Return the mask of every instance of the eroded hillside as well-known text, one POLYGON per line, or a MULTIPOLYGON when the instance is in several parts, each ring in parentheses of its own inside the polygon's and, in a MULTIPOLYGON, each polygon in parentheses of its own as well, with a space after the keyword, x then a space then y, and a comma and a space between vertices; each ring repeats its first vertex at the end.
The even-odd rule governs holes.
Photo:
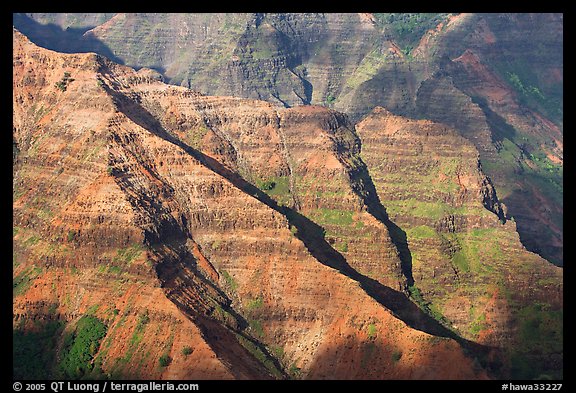
POLYGON ((508 215, 515 218, 522 244, 557 265, 563 265, 563 14, 376 13, 280 14, 257 13, 253 14, 71 14, 14 14, 14 25, 40 46, 66 52, 95 52, 137 69, 144 67, 155 69, 171 84, 182 85, 207 94, 262 99, 282 107, 310 104, 326 106, 345 113, 355 122, 380 105, 397 115, 435 120, 452 126, 478 149, 483 167, 500 191, 500 198, 508 206, 508 215))
POLYGON ((15 30, 13 62, 14 93, 13 244, 14 373, 23 378, 48 377, 234 379, 298 378, 321 379, 471 379, 522 375, 534 371, 556 377, 561 374, 562 350, 550 345, 546 354, 538 351, 547 336, 562 340, 561 323, 562 271, 522 248, 513 223, 506 219, 495 189, 478 164, 478 150, 453 130, 433 122, 415 122, 377 110, 356 127, 343 113, 316 106, 279 108, 267 102, 224 96, 205 96, 183 87, 163 84, 159 73, 146 69, 135 71, 95 54, 61 54, 37 47, 15 30), (408 155, 413 143, 427 154, 408 155), (87 334, 93 345, 78 350, 87 334), (500 248, 481 247, 488 239, 500 248), (435 191, 423 190, 432 178, 435 191))

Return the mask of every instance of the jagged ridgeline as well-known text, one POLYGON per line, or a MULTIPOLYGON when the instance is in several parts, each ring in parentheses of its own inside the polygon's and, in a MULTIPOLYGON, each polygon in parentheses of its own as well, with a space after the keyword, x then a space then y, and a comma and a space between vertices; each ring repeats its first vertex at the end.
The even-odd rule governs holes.
POLYGON ((266 100, 280 106, 290 107, 305 104, 318 104, 344 112, 355 122, 380 105, 398 115, 430 119, 450 125, 478 148, 483 169, 495 184, 509 216, 515 218, 523 245, 557 265, 563 265, 563 14, 452 14, 448 13, 330 14, 44 14, 13 14, 14 25, 39 46, 63 52, 96 52, 119 63, 139 69, 145 67, 158 71, 168 83, 185 86, 210 95, 225 95, 266 100))
MULTIPOLYGON (((537 222, 543 215, 517 215, 509 185, 531 189, 521 195, 538 196, 544 209, 552 196, 528 180, 541 173, 541 185, 561 179, 562 123, 546 115, 542 106, 514 93, 513 84, 552 98, 552 80, 532 78, 508 68, 497 75, 486 61, 493 54, 486 42, 510 42, 524 38, 497 30, 511 24, 525 30, 539 21, 558 22, 558 16, 417 14, 235 15, 114 15, 47 14, 14 16, 14 23, 45 37, 67 37, 78 47, 43 49, 14 29, 13 240, 14 375, 19 378, 238 379, 410 379, 563 378, 563 270, 526 248, 520 221, 537 222), (132 69, 95 53, 71 53, 87 42, 96 47, 120 32, 149 30, 139 49, 171 52, 154 40, 171 37, 178 25, 182 44, 192 52, 212 41, 219 63, 204 53, 181 87, 162 82, 187 60, 184 54, 170 67, 132 69), (371 83, 388 77, 388 69, 405 70, 407 94, 386 93, 385 103, 373 101, 385 87, 371 83), (345 76, 358 75, 350 97, 366 97, 363 111, 343 113, 345 76), (218 73, 224 85, 230 81, 222 70, 243 69, 226 91, 209 92, 207 70, 218 73), (337 45, 356 49, 356 66, 339 57, 337 45), (468 52, 455 54, 449 40, 466 42, 468 52), (380 37, 380 53, 368 37, 380 37), (559 157, 559 170, 548 168, 559 157), (438 99, 451 103, 443 111, 438 99)), ((105 45, 116 60, 132 65, 127 56, 110 42, 105 45)), ((562 65, 550 60, 541 67, 561 70, 562 65)), ((548 224, 554 231, 554 216, 550 210, 548 224)))

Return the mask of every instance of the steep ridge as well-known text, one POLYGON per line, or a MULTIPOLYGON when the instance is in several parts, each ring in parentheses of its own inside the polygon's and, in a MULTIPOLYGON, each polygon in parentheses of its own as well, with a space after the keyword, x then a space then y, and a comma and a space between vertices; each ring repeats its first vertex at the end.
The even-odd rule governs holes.
POLYGON ((309 218, 324 229, 324 236, 332 247, 343 253, 351 266, 393 288, 402 290, 405 286, 400 267, 400 261, 388 234, 387 228, 368 214, 365 205, 354 192, 352 166, 358 161, 357 138, 353 132, 353 127, 342 114, 319 107, 305 107, 286 110, 279 112, 269 104, 232 98, 198 98, 182 102, 186 97, 176 96, 166 100, 166 106, 154 106, 159 100, 149 92, 142 92, 137 99, 143 107, 160 117, 167 132, 209 152, 217 152, 211 156, 228 164, 227 167, 261 188, 248 192, 263 191, 278 204, 277 210, 288 208, 309 218), (194 143, 201 135, 202 141, 194 143))
POLYGON ((63 357, 67 350, 61 338, 70 337, 78 321, 84 316, 94 316, 105 322, 108 331, 95 358, 94 376, 104 373, 116 378, 161 378, 167 370, 157 367, 159 357, 169 352, 172 359, 171 367, 179 378, 261 378, 267 375, 263 368, 230 370, 217 358, 197 327, 182 315, 163 294, 153 269, 154 257, 143 244, 144 236, 128 198, 108 171, 109 137, 108 125, 115 112, 113 103, 97 83, 97 55, 63 55, 39 49, 14 31, 14 142, 18 152, 14 165, 13 194, 14 248, 13 255, 15 352, 15 374, 21 377, 42 378, 61 375, 62 371, 55 367, 57 357, 63 357), (27 343, 38 335, 46 338, 46 343, 32 341, 32 351, 27 353, 27 343), (190 356, 181 356, 182 347, 195 348, 190 356), (56 86, 64 77, 69 72, 65 89, 56 86), (38 358, 49 357, 40 365, 34 355, 40 350, 38 358))
POLYGON ((368 167, 377 192, 391 219, 405 232, 411 260, 410 266, 413 283, 410 289, 411 296, 428 312, 463 337, 473 341, 504 349, 503 368, 514 377, 561 376, 562 369, 558 360, 562 355, 562 347, 551 343, 562 337, 562 271, 524 248, 519 240, 514 221, 505 219, 505 206, 499 202, 496 191, 480 166, 478 151, 454 130, 442 124, 423 120, 412 120, 397 116, 382 108, 377 108, 356 126, 362 141, 361 155, 368 167))
MULTIPOLYGON (((395 317, 371 289, 403 284, 399 258, 385 226, 367 215, 342 168, 348 154, 331 150, 346 145, 333 140, 352 136, 340 114, 316 107, 270 112, 280 120, 279 157, 291 157, 292 189, 298 190, 298 176, 312 176, 289 145, 297 143, 299 128, 313 135, 325 148, 326 162, 315 163, 326 173, 338 173, 341 187, 334 200, 351 209, 381 237, 383 272, 392 272, 392 278, 381 273, 367 288, 359 251, 352 252, 348 267, 339 266, 338 255, 317 224, 302 213, 307 208, 314 213, 313 197, 296 192, 302 211, 278 202, 232 169, 244 167, 250 173, 253 157, 238 143, 231 130, 199 122, 190 140, 206 148, 206 154, 177 137, 179 130, 168 127, 164 117, 155 118, 153 109, 180 102, 183 108, 208 107, 215 101, 226 103, 231 125, 244 119, 234 117, 239 105, 265 109, 268 104, 225 98, 203 97, 187 89, 164 85, 150 70, 133 71, 93 54, 65 55, 38 48, 14 30, 14 97, 13 282, 14 338, 24 349, 41 336, 43 354, 33 361, 24 351, 15 353, 15 371, 23 378, 52 376, 134 378, 345 378, 485 378, 455 340, 428 334, 395 317), (92 366, 68 367, 76 361, 70 348, 77 345, 88 321, 104 332, 86 351, 92 366), (438 359, 449 359, 457 366, 447 370, 438 359)), ((188 119, 216 120, 202 111, 190 112, 188 119)), ((255 126, 256 134, 265 132, 255 126)))
MULTIPOLYGON (((321 263, 336 270, 361 284, 366 293, 380 303, 393 311, 394 315, 398 316, 411 327, 445 337, 454 337, 458 339, 453 333, 443 328, 434 320, 421 311, 402 294, 376 281, 359 273, 351 267, 341 254, 334 250, 324 238, 324 229, 311 221, 306 217, 283 205, 279 205, 267 195, 243 179, 236 173, 229 170, 214 160, 176 139, 164 130, 161 124, 143 108, 139 105, 140 96, 131 95, 131 99, 123 94, 110 92, 115 98, 121 110, 137 123, 143 126, 162 138, 177 145, 204 165, 227 179, 238 188, 248 194, 255 197, 269 207, 285 215, 289 222, 292 234, 303 241, 308 251, 321 263)), ((208 241, 211 258, 221 249, 220 241, 208 241), (213 250, 216 242, 218 250, 213 250)), ((251 327, 260 332, 266 325, 266 319, 250 321, 251 327)), ((257 296, 251 294, 247 296, 252 299, 248 304, 255 302, 260 305, 262 301, 261 294, 257 296)), ((230 266, 224 273, 230 278, 226 281, 235 282, 235 276, 227 272, 235 268, 230 266)), ((243 254, 233 254, 235 266, 241 261, 243 254)), ((460 339, 461 344, 478 349, 478 347, 460 339)), ((223 249, 224 257, 229 258, 229 249, 223 249)), ((202 230, 206 229, 207 223, 203 221, 202 230)), ((205 123, 218 124, 213 120, 205 123)), ((273 347, 282 348, 275 343, 273 347)), ((204 197, 201 203, 206 203, 204 197)), ((189 207, 190 202, 184 204, 189 207)), ((115 85, 121 86, 122 82, 115 85)))
POLYGON ((40 45, 62 51, 93 51, 136 68, 147 67, 158 70, 168 82, 215 95, 227 95, 266 100, 280 107, 291 107, 306 104, 322 105, 348 114, 352 122, 358 121, 376 106, 382 106, 396 114, 416 118, 426 118, 452 126, 478 149, 483 167, 500 191, 500 197, 508 207, 508 215, 515 217, 522 244, 557 265, 563 265, 563 34, 563 15, 550 13, 434 14, 425 13, 325 14, 52 14, 31 14, 14 14, 14 24, 40 45))
POLYGON ((563 66, 562 49, 562 14, 488 14, 484 15, 463 15, 460 26, 451 30, 438 44, 438 53, 444 53, 437 72, 424 82, 418 92, 417 105, 420 115, 455 127, 478 148, 484 169, 500 190, 500 197, 508 206, 510 215, 515 217, 522 242, 530 250, 538 253, 555 264, 562 265, 563 191, 563 101, 562 75, 563 66), (459 108, 458 111, 445 110, 446 107, 459 108))

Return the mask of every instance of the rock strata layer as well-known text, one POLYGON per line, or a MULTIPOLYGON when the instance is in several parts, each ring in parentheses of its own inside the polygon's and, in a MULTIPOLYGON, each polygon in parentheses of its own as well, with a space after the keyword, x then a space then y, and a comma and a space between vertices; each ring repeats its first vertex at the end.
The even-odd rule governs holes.
POLYGON ((345 114, 318 106, 280 108, 263 101, 223 96, 206 96, 188 89, 163 83, 159 74, 146 68, 136 71, 95 54, 62 54, 38 47, 13 30, 13 127, 13 289, 14 335, 24 344, 38 335, 44 337, 44 355, 37 359, 45 368, 33 369, 24 354, 15 357, 15 373, 23 377, 66 377, 72 348, 86 320, 99 320, 105 332, 89 349, 91 365, 81 372, 90 377, 165 379, 267 379, 274 378, 345 379, 473 379, 513 375, 520 360, 536 364, 543 373, 558 373, 558 351, 539 355, 533 347, 510 348, 528 342, 523 332, 528 311, 538 309, 537 329, 546 329, 562 306, 562 272, 523 248, 491 181, 483 174, 475 147, 444 124, 404 119, 379 108, 356 127, 345 114), (488 239, 499 246, 498 253, 478 245, 488 239), (434 190, 421 190, 431 178, 434 190), (482 274, 495 273, 492 281, 482 274))

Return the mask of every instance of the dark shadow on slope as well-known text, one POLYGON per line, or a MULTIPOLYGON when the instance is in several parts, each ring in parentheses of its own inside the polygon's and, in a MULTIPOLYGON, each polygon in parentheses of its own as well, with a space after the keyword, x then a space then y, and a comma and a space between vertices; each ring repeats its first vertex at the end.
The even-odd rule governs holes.
POLYGON ((503 371, 502 353, 497 349, 490 350, 480 354, 467 354, 465 350, 449 346, 449 340, 437 337, 426 337, 415 351, 408 351, 400 345, 391 343, 380 337, 377 329, 374 335, 366 340, 354 335, 348 336, 345 341, 324 346, 315 356, 304 379, 321 380, 388 380, 392 378, 396 380, 434 380, 482 379, 484 370, 495 379, 509 378, 503 371), (473 361, 469 362, 447 363, 459 357, 457 355, 460 350, 473 361), (415 355, 416 361, 404 361, 415 355))
POLYGON ((264 378, 270 371, 263 368, 254 358, 258 358, 262 363, 275 370, 275 375, 283 378, 287 377, 278 361, 262 343, 245 333, 249 325, 245 318, 231 307, 231 301, 227 296, 217 285, 206 279, 194 264, 188 263, 194 258, 187 252, 178 260, 165 260, 157 266, 157 273, 167 297, 200 328, 202 334, 221 359, 235 366, 229 369, 234 373, 242 372, 249 375, 254 370, 258 370, 261 374, 258 379, 264 378), (217 312, 211 301, 219 305, 223 311, 217 312), (195 296, 186 296, 186 292, 192 288, 195 296), (240 336, 244 344, 237 341, 240 336), (221 314, 228 314, 228 319, 221 314), (246 363, 253 363, 249 368, 246 363))
MULTIPOLYGON (((285 206, 278 205, 276 201, 252 184, 243 179, 239 174, 226 167, 216 160, 189 146, 166 131, 157 119, 139 104, 121 93, 105 87, 116 103, 119 110, 134 122, 159 137, 179 147, 197 160, 203 165, 226 179, 237 188, 247 194, 252 196, 271 208, 287 217, 290 224, 297 228, 296 237, 300 239, 311 254, 315 258, 321 263, 338 271, 342 274, 359 283, 366 293, 409 326, 432 335, 451 338, 460 343, 465 349, 474 353, 482 353, 490 349, 482 345, 464 339, 442 325, 436 320, 424 312, 403 293, 388 287, 373 279, 358 272, 348 264, 345 258, 328 243, 324 237, 324 229, 296 211, 285 206)), ((376 210, 375 214, 384 214, 380 211, 376 210)))
MULTIPOLYGON (((161 263, 155 265, 156 274, 167 297, 199 327, 204 337, 210 340, 212 347, 219 357, 236 367, 229 369, 239 378, 247 376, 259 379, 273 379, 266 367, 274 370, 275 376, 283 378, 287 377, 277 359, 271 355, 264 345, 243 332, 250 326, 245 318, 231 307, 231 301, 220 287, 199 270, 195 259, 186 246, 187 240, 192 238, 184 216, 179 223, 163 206, 164 197, 156 198, 139 191, 123 173, 113 169, 112 173, 117 184, 128 198, 129 202, 137 210, 145 209, 148 216, 156 220, 153 231, 144 230, 144 242, 161 263), (245 344, 240 343, 233 335, 238 336, 245 344), (215 304, 221 307, 221 312, 216 311, 215 304), (264 359, 260 365, 255 358, 264 359)), ((120 108, 130 113, 134 113, 129 101, 110 89, 106 89, 112 94, 120 108)), ((174 191, 151 167, 145 167, 147 172, 164 185, 165 189, 174 191)), ((167 192, 168 198, 174 192, 167 192)))
POLYGON ((167 297, 186 315, 199 327, 202 334, 220 358, 233 365, 230 369, 239 378, 239 372, 249 375, 256 370, 260 373, 256 379, 270 379, 270 371, 261 366, 266 362, 268 366, 276 370, 275 374, 283 378, 287 377, 277 359, 269 353, 267 349, 262 343, 245 333, 249 325, 242 315, 236 312, 231 306, 231 302, 227 296, 218 286, 207 280, 194 264, 187 262, 194 258, 188 252, 178 260, 165 260, 157 266, 157 273, 167 297), (215 310, 211 301, 219 305, 224 310, 219 312, 215 310), (185 296, 190 289, 194 292, 192 296, 185 296), (254 359, 264 359, 261 364, 254 359), (243 341, 242 345, 238 340, 239 336, 243 341), (226 313, 229 317, 221 315, 226 313))
POLYGON ((507 123, 505 119, 493 111, 492 111, 484 97, 476 96, 471 97, 472 103, 476 104, 484 113, 486 121, 492 132, 491 134, 492 142, 496 144, 503 141, 504 137, 512 141, 513 141, 516 135, 516 130, 511 125, 507 123))
MULTIPOLYGON (((517 230, 521 242, 526 249, 541 256, 553 264, 563 266, 563 248, 549 247, 548 241, 538 234, 549 232, 549 226, 546 220, 540 218, 534 213, 531 205, 539 204, 538 199, 529 192, 525 194, 507 198, 503 201, 507 206, 509 215, 513 216, 517 223, 517 230)), ((461 65, 456 64, 448 59, 443 66, 453 77, 454 85, 465 94, 470 96, 471 100, 482 110, 490 130, 492 143, 500 151, 505 138, 516 145, 524 154, 528 154, 533 147, 528 143, 518 143, 519 136, 518 131, 499 114, 491 109, 485 97, 473 95, 467 83, 468 75, 461 65)), ((507 162, 500 157, 499 162, 501 169, 494 169, 493 172, 504 169, 517 171, 520 176, 516 179, 507 179, 508 186, 517 181, 523 188, 530 183, 530 179, 524 177, 522 165, 517 161, 513 163, 507 162)), ((510 218, 499 215, 500 221, 510 218)), ((487 173, 491 178, 495 178, 494 173, 487 173)), ((551 202, 553 197, 546 197, 547 201, 551 202)), ((478 148, 482 159, 482 149, 478 148)), ((561 198, 561 192, 556 195, 561 198)), ((474 143, 473 139, 466 138, 474 143)))
POLYGON ((50 23, 45 25, 38 22, 22 13, 13 13, 13 26, 17 29, 35 44, 41 47, 63 53, 79 53, 94 52, 110 59, 119 64, 124 64, 123 60, 117 57, 107 45, 92 35, 83 35, 95 26, 80 28, 71 28, 63 29, 58 25, 50 23))
MULTIPOLYGON (((513 216, 517 223, 517 230, 521 242, 528 250, 541 256, 557 266, 563 266, 563 246, 550 246, 550 232, 558 228, 551 228, 545 219, 539 218, 537 213, 533 213, 530 203, 539 199, 530 191, 520 194, 515 190, 512 195, 503 200, 508 209, 508 215, 513 216)), ((512 142, 525 154, 529 154, 533 147, 528 144, 518 144, 514 141, 517 136, 516 129, 501 116, 490 109, 485 99, 481 97, 473 97, 472 101, 482 109, 492 134, 492 140, 499 151, 502 147, 502 143, 505 138, 512 142)), ((533 174, 521 180, 525 185, 531 184, 533 179, 538 179, 538 184, 544 186, 550 194, 554 194, 555 190, 546 179, 539 180, 539 175, 533 174)), ((527 176, 523 171, 522 165, 515 161, 514 165, 520 178, 527 176)), ((557 231, 556 235, 561 236, 559 240, 555 239, 553 243, 562 244, 562 234, 557 231)), ((550 202, 554 198, 562 195, 558 191, 554 196, 545 198, 550 202)), ((509 217, 499 217, 502 221, 509 217)))
POLYGON ((277 359, 268 352, 264 345, 250 337, 242 333, 233 332, 215 320, 206 316, 200 315, 193 321, 200 329, 205 340, 210 343, 210 346, 226 366, 234 366, 227 369, 234 375, 236 379, 266 380, 281 379, 288 379, 288 375, 282 369, 277 359), (272 362, 276 370, 273 376, 265 363, 272 362), (244 341, 245 348, 240 342, 240 340, 244 341), (262 355, 265 357, 262 362, 262 355))
MULTIPOLYGON (((509 215, 514 218, 521 243, 528 250, 541 256, 556 266, 563 267, 563 235, 562 224, 563 219, 561 203, 548 205, 540 204, 538 213, 531 212, 532 206, 529 200, 539 200, 533 188, 529 188, 524 191, 515 190, 501 201, 507 206, 509 215)), ((529 184, 537 182, 544 185, 551 184, 548 179, 534 173, 529 180, 525 182, 529 184)))
POLYGON ((408 286, 414 285, 412 269, 412 256, 408 244, 406 232, 390 219, 385 208, 381 203, 375 187, 365 163, 360 159, 360 163, 354 170, 350 172, 350 176, 354 191, 363 201, 367 208, 368 213, 386 226, 389 232, 391 240, 398 250, 402 271, 407 281, 408 286))

